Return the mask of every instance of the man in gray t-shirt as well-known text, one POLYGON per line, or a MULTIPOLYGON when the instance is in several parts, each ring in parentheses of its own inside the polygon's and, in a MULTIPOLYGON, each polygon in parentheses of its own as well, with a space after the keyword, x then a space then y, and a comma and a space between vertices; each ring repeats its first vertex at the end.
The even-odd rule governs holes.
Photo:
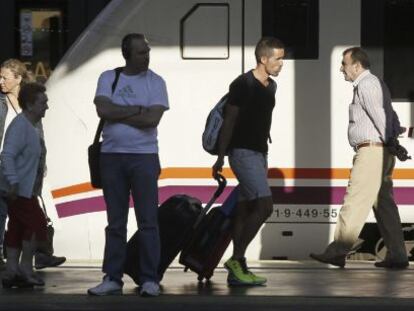
POLYGON ((99 117, 105 120, 100 162, 103 191, 107 209, 108 226, 106 228, 106 240, 103 267, 104 277, 103 282, 87 291, 91 295, 121 294, 123 285, 122 278, 126 252, 126 228, 128 216, 130 193, 133 197, 135 214, 137 219, 140 250, 139 269, 140 295, 158 296, 159 292, 157 268, 159 264, 160 248, 157 213, 158 205, 158 177, 160 173, 160 165, 158 155, 157 126, 165 110, 169 108, 166 86, 163 79, 148 68, 150 47, 143 34, 129 34, 122 40, 122 53, 126 62, 113 91, 111 86, 115 79, 115 70, 104 71, 100 76, 94 101, 99 117))

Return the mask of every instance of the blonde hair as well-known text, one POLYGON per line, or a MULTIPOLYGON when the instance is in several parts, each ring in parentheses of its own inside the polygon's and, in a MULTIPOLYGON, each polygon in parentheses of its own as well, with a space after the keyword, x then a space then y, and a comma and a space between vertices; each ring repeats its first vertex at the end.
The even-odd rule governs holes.
POLYGON ((0 68, 6 68, 8 69, 14 74, 15 78, 21 77, 22 79, 20 84, 23 85, 35 81, 33 74, 29 71, 24 63, 17 59, 9 59, 5 61, 0 65, 0 68))

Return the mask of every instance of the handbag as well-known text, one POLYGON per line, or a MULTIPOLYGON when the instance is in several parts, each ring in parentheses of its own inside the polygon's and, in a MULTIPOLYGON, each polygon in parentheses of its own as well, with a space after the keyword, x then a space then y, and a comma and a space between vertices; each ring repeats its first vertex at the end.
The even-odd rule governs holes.
POLYGON ((42 196, 39 196, 41 202, 41 206, 42 208, 46 219, 47 225, 46 230, 47 228, 47 239, 45 247, 44 253, 49 254, 54 254, 53 241, 55 230, 53 226, 53 223, 49 217, 48 217, 45 204, 43 199, 42 196))
MULTIPOLYGON (((104 124, 104 120, 100 119, 95 135, 93 143, 88 147, 88 160, 90 176, 90 180, 92 187, 100 189, 102 188, 102 184, 100 168, 100 158, 102 141, 101 143, 100 138, 103 128, 104 124)), ((115 69, 115 78, 112 84, 112 94, 113 94, 123 68, 119 67, 115 69)))

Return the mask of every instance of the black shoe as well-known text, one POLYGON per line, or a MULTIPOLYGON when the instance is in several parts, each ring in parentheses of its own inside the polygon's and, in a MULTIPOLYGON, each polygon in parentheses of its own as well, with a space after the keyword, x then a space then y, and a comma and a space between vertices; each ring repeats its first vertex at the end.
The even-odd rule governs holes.
POLYGON ((22 274, 22 275, 25 279, 27 283, 31 284, 33 286, 45 286, 45 283, 43 279, 34 272, 30 273, 32 274, 26 275, 22 274))
POLYGON ((66 261, 66 257, 59 257, 51 255, 51 256, 41 253, 36 253, 35 258, 35 267, 37 270, 42 269, 49 267, 54 267, 58 266, 62 264, 66 261))
POLYGON ((324 254, 317 254, 311 253, 310 256, 313 259, 323 263, 329 264, 343 268, 345 265, 345 255, 330 257, 323 253, 324 254))
POLYGON ((34 284, 28 281, 25 277, 19 275, 15 275, 12 277, 6 277, 2 279, 2 284, 3 288, 7 288, 7 289, 15 287, 18 288, 33 288, 34 286, 34 284))
POLYGON ((376 262, 375 262, 374 266, 379 268, 394 269, 404 269, 408 268, 409 264, 409 261, 395 262, 387 260, 382 260, 384 261, 376 262))

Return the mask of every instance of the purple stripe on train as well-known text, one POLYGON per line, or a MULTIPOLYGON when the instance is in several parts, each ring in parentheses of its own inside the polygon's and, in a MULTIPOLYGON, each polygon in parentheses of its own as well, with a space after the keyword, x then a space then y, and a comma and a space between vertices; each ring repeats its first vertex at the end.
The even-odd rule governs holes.
MULTIPOLYGON (((338 205, 342 204, 346 188, 344 187, 272 187, 272 191, 273 199, 275 204, 322 204, 320 205, 333 204, 338 205)), ((57 204, 57 211, 60 218, 101 211, 105 211, 105 204, 102 196, 95 197, 57 204)), ((216 186, 167 186, 159 188, 159 201, 162 203, 170 196, 181 193, 196 197, 205 203, 210 199, 216 189, 216 186)), ((414 205, 414 189, 409 187, 394 187, 394 194, 397 204, 402 205, 414 205)), ((217 201, 217 203, 221 203, 226 199, 230 192, 235 187, 227 187, 217 201)))

